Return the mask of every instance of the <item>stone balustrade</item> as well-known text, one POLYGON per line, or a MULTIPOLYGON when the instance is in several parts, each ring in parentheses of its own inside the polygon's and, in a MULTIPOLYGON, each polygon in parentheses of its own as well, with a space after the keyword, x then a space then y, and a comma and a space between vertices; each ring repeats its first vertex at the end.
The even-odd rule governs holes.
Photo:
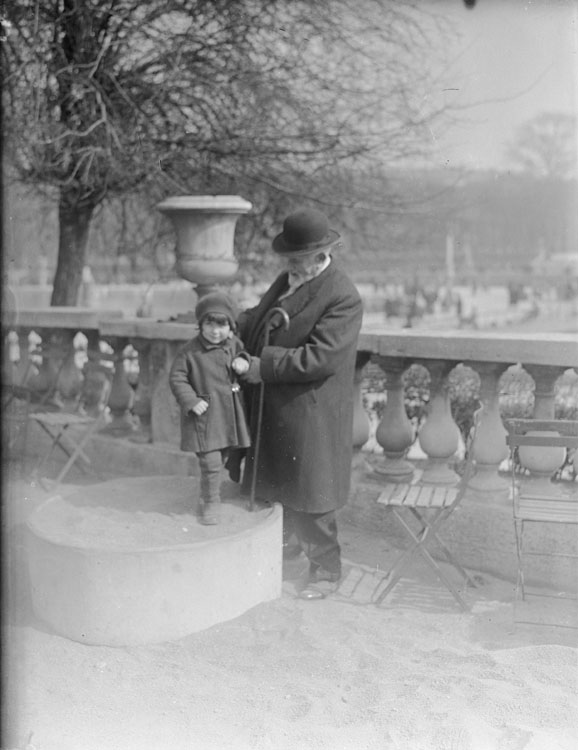
MULTIPOLYGON (((430 482, 451 483, 456 477, 449 464, 461 445, 461 435, 451 413, 448 384, 450 374, 458 365, 470 367, 480 378, 478 428, 473 450, 477 468, 471 487, 477 491, 495 493, 505 489, 508 481, 497 472, 507 455, 505 432, 500 411, 500 378, 509 367, 520 364, 534 381, 534 417, 545 419, 555 419, 555 383, 565 371, 578 369, 578 343, 571 334, 520 334, 405 330, 361 333, 358 348, 354 444, 361 449, 370 436, 370 420, 363 408, 363 374, 369 361, 384 373, 385 404, 374 438, 384 454, 373 468, 386 478, 401 481, 409 479, 415 468, 407 456, 414 443, 427 458, 423 472, 430 482), (426 415, 418 430, 407 415, 404 403, 403 374, 414 364, 425 366, 430 378, 430 396, 426 415)), ((17 323, 5 337, 5 346, 11 347, 4 359, 10 369, 8 379, 20 380, 30 369, 31 333, 51 348, 52 356, 41 356, 32 376, 39 392, 53 384, 60 403, 66 405, 78 398, 82 387, 89 396, 104 371, 111 381, 108 402, 111 417, 105 431, 141 442, 180 444, 180 414, 168 386, 168 370, 179 347, 197 331, 194 325, 141 318, 125 319, 119 311, 102 312, 84 308, 50 308, 43 310, 20 310, 17 323), (78 333, 83 334, 86 343, 78 346, 78 333), (20 354, 14 357, 15 336, 20 354)))
POLYGON ((545 419, 555 419, 555 384, 565 371, 578 369, 578 343, 574 336, 563 334, 540 334, 476 333, 460 331, 442 332, 405 331, 401 333, 361 334, 358 349, 369 353, 386 375, 387 403, 382 419, 377 429, 376 438, 385 455, 379 471, 393 479, 410 476, 414 468, 404 457, 415 439, 428 460, 423 473, 429 481, 444 483, 455 481, 447 465, 460 446, 460 434, 451 414, 448 387, 449 374, 460 364, 476 372, 480 379, 478 425, 473 451, 476 464, 476 475, 469 485, 478 491, 495 493, 506 488, 506 481, 498 473, 498 468, 507 456, 506 435, 500 412, 500 379, 510 366, 519 365, 531 376, 535 386, 533 417, 545 419), (430 375, 430 399, 426 417, 417 435, 405 412, 401 377, 411 364, 422 364, 430 375))
POLYGON ((99 312, 90 308, 51 307, 39 310, 19 310, 15 320, 9 323, 3 321, 4 350, 3 367, 3 381, 28 385, 40 395, 49 396, 53 405, 69 409, 81 399, 87 412, 96 411, 107 383, 115 369, 115 358, 108 353, 99 329, 102 320, 122 318, 122 312, 114 310, 99 312))

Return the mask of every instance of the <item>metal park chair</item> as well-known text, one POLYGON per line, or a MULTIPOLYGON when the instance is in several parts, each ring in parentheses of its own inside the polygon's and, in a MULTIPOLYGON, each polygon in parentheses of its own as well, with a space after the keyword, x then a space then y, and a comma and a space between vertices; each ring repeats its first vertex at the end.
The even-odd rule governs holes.
MULTIPOLYGON (((553 524, 578 525, 578 484, 572 470, 569 478, 562 478, 562 464, 552 476, 539 478, 524 475, 516 471, 516 453, 521 446, 531 446, 544 449, 558 447, 566 450, 564 465, 578 447, 578 421, 562 420, 510 419, 505 423, 508 431, 507 442, 510 448, 513 506, 518 568, 517 575, 515 617, 516 622, 534 624, 544 624, 542 619, 530 619, 531 608, 525 608, 524 620, 518 613, 518 604, 527 600, 528 596, 544 598, 571 599, 576 597, 534 591, 529 592, 526 585, 529 557, 578 558, 573 552, 536 549, 527 544, 525 532, 526 524, 553 524)), ((558 622, 562 627, 577 627, 558 622)))

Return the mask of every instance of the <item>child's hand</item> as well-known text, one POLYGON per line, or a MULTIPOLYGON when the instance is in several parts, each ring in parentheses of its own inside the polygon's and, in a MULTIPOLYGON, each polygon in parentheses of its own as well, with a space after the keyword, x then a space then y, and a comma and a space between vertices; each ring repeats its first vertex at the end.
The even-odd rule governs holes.
POLYGON ((201 400, 193 407, 192 408, 193 413, 198 416, 202 415, 207 410, 209 406, 208 402, 201 400))
POLYGON ((236 357, 232 363, 232 367, 234 371, 238 374, 243 374, 247 372, 249 368, 249 362, 245 358, 241 357, 236 357))

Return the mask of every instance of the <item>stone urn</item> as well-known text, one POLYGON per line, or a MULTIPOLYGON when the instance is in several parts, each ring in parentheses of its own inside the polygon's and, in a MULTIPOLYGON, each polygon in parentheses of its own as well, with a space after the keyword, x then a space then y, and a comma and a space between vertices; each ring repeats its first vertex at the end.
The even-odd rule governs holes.
MULTIPOLYGON (((187 324, 196 323, 194 309, 199 298, 219 286, 229 284, 239 267, 234 254, 234 233, 238 218, 251 210, 252 204, 239 196, 229 195, 171 196, 157 205, 157 209, 170 218, 176 233, 176 270, 179 276, 193 284, 195 294, 191 310, 171 317, 172 322, 187 324)), ((153 442, 162 442, 180 445, 180 411, 168 384, 168 373, 179 348, 179 342, 167 340, 164 344, 161 361, 150 386, 151 398, 151 432, 153 442)))
POLYGON ((176 230, 176 270, 179 276, 193 283, 197 294, 201 296, 217 285, 229 282, 238 269, 238 263, 234 256, 234 235, 236 223, 239 216, 250 211, 253 205, 239 196, 229 195, 198 195, 169 197, 157 206, 159 211, 169 216, 176 230))

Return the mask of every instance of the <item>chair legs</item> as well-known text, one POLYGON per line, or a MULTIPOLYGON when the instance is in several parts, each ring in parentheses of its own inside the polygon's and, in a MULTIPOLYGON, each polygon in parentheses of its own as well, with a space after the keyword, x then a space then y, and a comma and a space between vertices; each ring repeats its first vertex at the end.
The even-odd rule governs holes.
POLYGON ((517 554, 517 575, 515 597, 517 602, 520 598, 524 601, 526 597, 525 592, 525 587, 523 565, 522 555, 523 551, 523 544, 524 522, 522 519, 515 519, 516 552, 517 554))
POLYGON ((26 453, 28 441, 28 423, 30 408, 30 395, 27 393, 22 396, 10 396, 3 404, 3 412, 6 428, 6 444, 9 455, 21 457, 19 464, 19 475, 22 480, 26 475, 26 453))
POLYGON ((542 523, 542 520, 515 517, 514 522, 518 568, 513 609, 513 621, 517 625, 548 626, 574 630, 578 630, 578 597, 572 592, 558 591, 532 586, 531 575, 528 587, 526 573, 532 573, 528 566, 528 558, 544 557, 574 559, 578 558, 576 554, 548 552, 524 549, 526 523, 542 523))
POLYGON ((35 467, 32 474, 42 484, 41 472, 52 456, 58 446, 67 455, 67 461, 52 484, 53 487, 58 487, 62 482, 72 467, 75 463, 85 474, 90 469, 97 477, 100 474, 92 467, 92 463, 89 457, 84 450, 84 447, 93 434, 96 428, 96 424, 86 430, 80 439, 74 442, 70 440, 71 448, 68 447, 65 442, 68 438, 67 432, 70 425, 61 425, 53 430, 42 422, 36 421, 51 438, 51 444, 48 450, 35 467), (81 459, 84 463, 82 463, 77 459, 81 459))
POLYGON ((444 509, 440 509, 430 522, 413 507, 409 509, 420 524, 420 530, 416 533, 397 509, 393 508, 394 515, 414 542, 402 553, 395 562, 387 577, 385 587, 375 596, 382 584, 375 591, 373 600, 376 605, 380 604, 399 581, 403 573, 417 552, 427 565, 428 563, 453 596, 460 607, 464 611, 470 611, 468 606, 456 587, 427 549, 426 545, 432 538, 436 541, 446 557, 446 561, 456 569, 470 586, 476 586, 474 582, 462 566, 454 559, 446 545, 442 541, 437 533, 437 529, 444 519, 444 509))

